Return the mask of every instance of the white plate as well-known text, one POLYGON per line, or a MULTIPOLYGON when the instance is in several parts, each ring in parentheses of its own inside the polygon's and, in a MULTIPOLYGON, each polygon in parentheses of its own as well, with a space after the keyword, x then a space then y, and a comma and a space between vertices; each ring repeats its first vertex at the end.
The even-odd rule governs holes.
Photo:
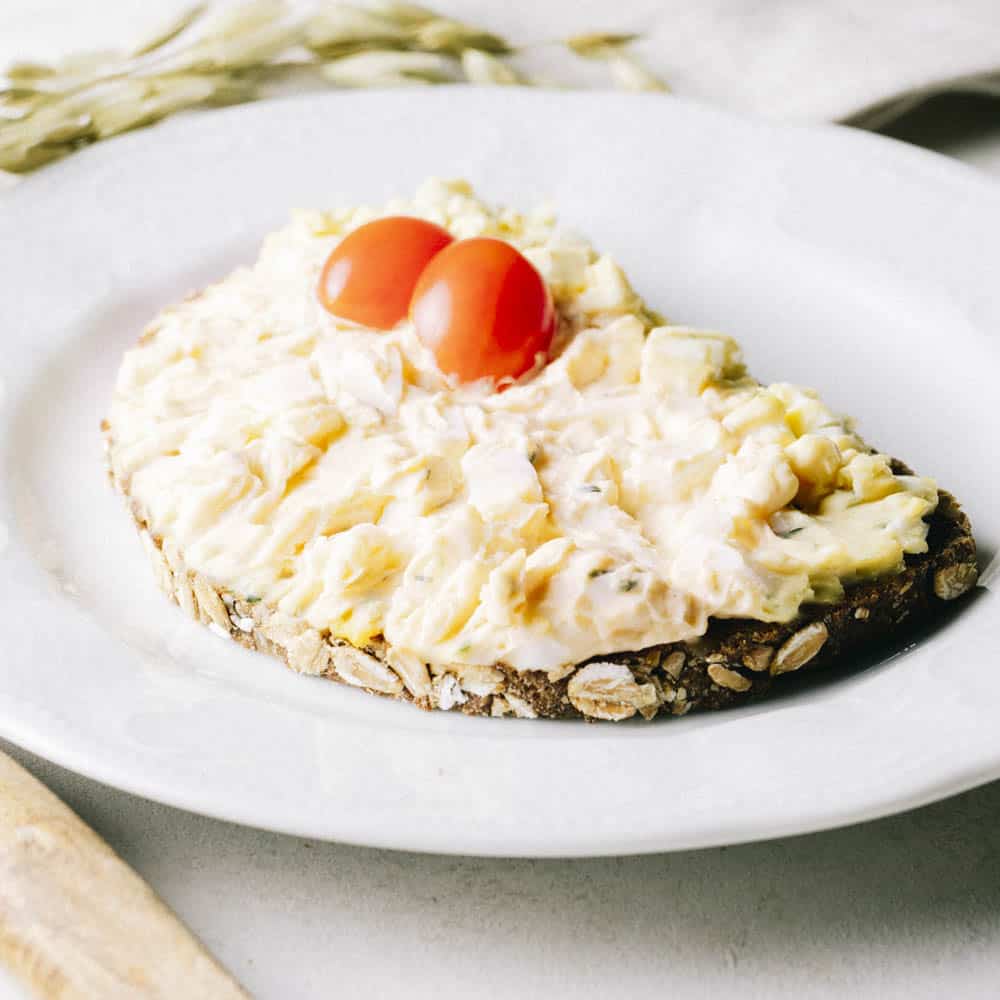
POLYGON ((98 429, 121 352, 157 308, 252 259, 258 240, 293 208, 406 193, 428 174, 468 176, 487 196, 526 206, 550 196, 566 221, 618 256, 648 300, 678 320, 723 328, 740 338, 756 375, 817 385, 834 405, 858 416, 864 434, 946 484, 965 502, 987 558, 997 549, 1000 497, 995 456, 1000 192, 972 172, 930 155, 849 130, 774 127, 657 96, 464 90, 300 98, 192 117, 100 146, 29 180, 8 199, 0 216, 0 324, 6 397, 0 417, 0 517, 10 534, 0 565, 4 668, 0 673, 0 734, 33 751, 112 785, 192 810, 310 837, 442 852, 540 856, 639 852, 735 842, 827 827, 911 807, 1000 776, 1000 616, 995 592, 985 590, 907 651, 857 666, 845 677, 790 682, 787 694, 741 710, 645 724, 602 725, 481 719, 423 713, 326 682, 299 677, 186 621, 156 590, 129 519, 104 479, 98 429))

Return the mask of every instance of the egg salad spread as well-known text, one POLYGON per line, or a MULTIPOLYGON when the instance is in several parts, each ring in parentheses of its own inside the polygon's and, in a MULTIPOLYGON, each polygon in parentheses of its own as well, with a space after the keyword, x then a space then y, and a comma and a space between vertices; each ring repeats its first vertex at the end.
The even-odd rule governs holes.
POLYGON ((558 229, 550 211, 523 214, 486 205, 462 182, 428 181, 411 200, 371 209, 303 213, 265 241, 257 262, 160 316, 122 363, 109 420, 112 465, 155 534, 173 540, 192 569, 223 587, 359 646, 381 635, 393 650, 431 664, 506 665, 554 673, 597 655, 696 638, 713 617, 788 621, 804 602, 836 602, 849 582, 900 570, 905 554, 926 552, 927 517, 938 502, 933 480, 894 474, 885 455, 873 453, 811 390, 784 383, 762 386, 746 374, 738 344, 728 336, 665 323, 645 307, 614 260, 558 229), (444 226, 457 238, 488 236, 509 241, 529 259, 550 287, 559 325, 550 356, 513 384, 460 383, 442 374, 408 320, 382 331, 339 320, 319 306, 315 286, 324 261, 343 236, 376 216, 414 215, 444 226))

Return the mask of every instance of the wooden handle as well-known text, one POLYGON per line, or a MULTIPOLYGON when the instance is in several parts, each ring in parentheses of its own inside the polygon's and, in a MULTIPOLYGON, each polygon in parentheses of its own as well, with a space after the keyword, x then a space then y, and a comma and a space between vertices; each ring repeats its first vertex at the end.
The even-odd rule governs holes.
POLYGON ((248 995, 194 938, 150 888, 108 845, 53 794, 7 755, 0 753, 0 959, 42 998, 105 1000, 152 998, 176 1000, 247 1000, 248 995))

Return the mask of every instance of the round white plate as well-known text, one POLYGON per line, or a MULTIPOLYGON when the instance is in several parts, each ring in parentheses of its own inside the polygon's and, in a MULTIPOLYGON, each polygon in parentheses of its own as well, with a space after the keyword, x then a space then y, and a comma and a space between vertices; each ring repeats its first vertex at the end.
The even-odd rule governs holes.
POLYGON ((678 321, 726 329, 741 340, 755 375, 817 385, 833 405, 856 415, 864 435, 950 487, 965 502, 987 563, 1000 539, 1000 483, 995 460, 1000 191, 965 168, 877 137, 831 128, 789 128, 742 120, 666 97, 462 89, 323 96, 203 114, 110 142, 31 178, 0 206, 0 327, 4 397, 0 414, 0 516, 7 539, 0 561, 0 734, 69 768, 144 796, 235 821, 313 837, 440 852, 535 856, 627 853, 729 843, 823 828, 911 807, 1000 776, 1000 618, 996 593, 986 588, 909 648, 869 657, 838 677, 791 679, 783 695, 740 710, 619 726, 473 718, 420 711, 322 681, 300 677, 189 622, 156 589, 130 520, 104 478, 99 431, 120 355, 157 309, 252 259, 259 239, 296 207, 371 200, 409 191, 427 175, 466 176, 488 197, 526 206, 550 197, 566 222, 620 259, 648 300, 678 321))

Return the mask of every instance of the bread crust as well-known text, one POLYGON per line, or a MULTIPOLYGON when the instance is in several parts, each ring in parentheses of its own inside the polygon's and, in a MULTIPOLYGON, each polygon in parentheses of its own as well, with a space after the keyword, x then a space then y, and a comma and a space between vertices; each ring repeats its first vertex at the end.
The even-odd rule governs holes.
MULTIPOLYGON (((480 715, 620 721, 634 716, 683 715, 692 710, 719 709, 762 697, 783 674, 848 666, 852 653, 902 635, 939 614, 947 604, 973 588, 978 578, 976 548, 968 519, 953 496, 940 490, 938 506, 929 520, 928 551, 907 558, 901 572, 849 586, 837 604, 805 606, 797 618, 787 623, 712 619, 705 634, 698 639, 599 656, 558 672, 520 671, 500 663, 488 668, 457 665, 442 670, 399 655, 380 638, 360 649, 285 615, 261 601, 250 601, 215 585, 186 566, 177 548, 153 533, 139 504, 129 495, 128 486, 109 470, 114 487, 125 497, 162 589, 191 616, 245 647, 276 656, 295 671, 340 682, 428 709, 451 710, 480 715)), ((893 471, 902 475, 911 472, 902 462, 893 461, 893 471)), ((110 427, 102 425, 110 454, 110 427)))

